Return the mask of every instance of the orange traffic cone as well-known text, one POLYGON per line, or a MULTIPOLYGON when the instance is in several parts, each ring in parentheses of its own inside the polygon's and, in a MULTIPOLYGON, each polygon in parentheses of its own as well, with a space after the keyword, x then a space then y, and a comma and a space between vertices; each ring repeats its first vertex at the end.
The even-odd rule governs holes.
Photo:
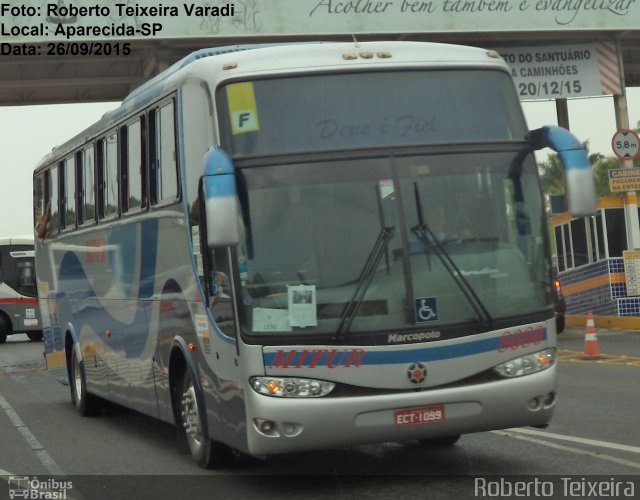
POLYGON ((595 360, 603 358, 600 351, 595 325, 592 313, 592 311, 588 311, 585 333, 584 349, 582 354, 581 359, 586 360, 595 360))

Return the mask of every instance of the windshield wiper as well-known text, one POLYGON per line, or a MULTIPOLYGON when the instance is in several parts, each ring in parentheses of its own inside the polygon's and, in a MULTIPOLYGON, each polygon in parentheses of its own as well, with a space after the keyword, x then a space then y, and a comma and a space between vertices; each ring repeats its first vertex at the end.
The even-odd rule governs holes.
POLYGON ((383 227, 380 232, 376 241, 364 265, 357 282, 356 288, 352 297, 349 302, 345 305, 341 316, 341 320, 334 336, 334 340, 339 340, 343 338, 349 330, 357 312, 371 283, 376 270, 386 249, 395 229, 394 227, 383 227))
POLYGON ((478 316, 486 324, 487 328, 491 327, 494 322, 492 317, 473 288, 464 277, 461 271, 435 235, 428 226, 424 219, 419 191, 417 183, 414 183, 414 190, 418 220, 418 224, 410 229, 424 245, 433 249, 435 254, 452 277, 459 288, 478 316))

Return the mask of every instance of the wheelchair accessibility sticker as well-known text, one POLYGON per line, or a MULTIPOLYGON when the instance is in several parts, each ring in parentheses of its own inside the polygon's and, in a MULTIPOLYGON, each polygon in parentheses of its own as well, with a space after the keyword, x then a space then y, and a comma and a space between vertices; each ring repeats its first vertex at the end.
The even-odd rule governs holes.
POLYGON ((437 297, 429 297, 425 298, 415 298, 415 305, 417 322, 423 322, 436 321, 438 320, 437 301, 437 297))

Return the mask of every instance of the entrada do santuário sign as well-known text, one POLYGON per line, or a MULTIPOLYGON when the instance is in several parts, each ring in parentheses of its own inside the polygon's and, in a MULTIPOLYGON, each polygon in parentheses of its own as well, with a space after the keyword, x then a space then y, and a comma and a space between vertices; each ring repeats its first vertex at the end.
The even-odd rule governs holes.
POLYGON ((640 26, 640 1, 636 0, 320 0, 254 0, 183 2, 172 0, 155 3, 146 1, 134 2, 119 0, 26 0, 1 3, 1 40, 8 43, 34 43, 51 41, 165 38, 219 37, 328 34, 464 32, 583 30, 635 30, 640 26))

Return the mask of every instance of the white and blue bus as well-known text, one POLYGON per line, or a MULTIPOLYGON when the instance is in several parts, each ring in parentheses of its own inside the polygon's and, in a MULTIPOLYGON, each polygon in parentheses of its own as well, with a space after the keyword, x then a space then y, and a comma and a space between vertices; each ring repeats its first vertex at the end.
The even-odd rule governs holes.
POLYGON ((43 338, 36 284, 34 241, 33 236, 11 236, 0 238, 0 344, 5 343, 8 335, 25 333, 31 341, 39 341, 43 338))
POLYGON ((475 48, 408 42, 286 44, 205 49, 186 57, 130 94, 119 107, 45 157, 34 172, 37 277, 43 313, 47 367, 64 383, 70 383, 72 400, 82 415, 95 413, 106 399, 175 424, 195 459, 203 467, 223 467, 237 451, 257 456, 376 442, 418 440, 425 443, 454 444, 462 434, 516 426, 546 426, 556 405, 556 333, 547 224, 533 151, 547 146, 558 151, 566 167, 570 210, 585 214, 595 209, 593 181, 585 152, 574 136, 554 126, 529 132, 506 63, 494 52, 475 48))

